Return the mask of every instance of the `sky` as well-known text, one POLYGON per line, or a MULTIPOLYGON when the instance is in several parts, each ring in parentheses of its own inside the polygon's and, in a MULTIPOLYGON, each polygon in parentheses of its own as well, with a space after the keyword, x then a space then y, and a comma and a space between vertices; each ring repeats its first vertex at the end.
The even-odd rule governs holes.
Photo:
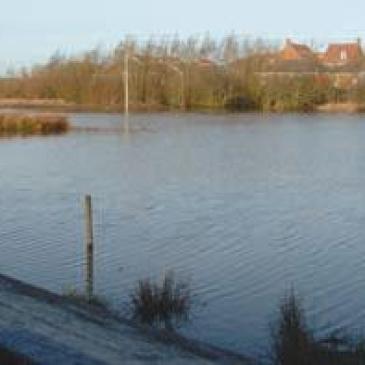
POLYGON ((168 34, 178 33, 183 37, 208 33, 214 36, 219 37, 232 32, 253 37, 260 37, 276 40, 290 37, 302 40, 350 40, 361 37, 365 40, 365 0, 307 0, 303 1, 291 0, 172 0, 46 0, 1 0, 0 21, 0 73, 4 74, 7 70, 44 62, 57 50, 66 55, 76 54, 100 46, 107 49, 115 45, 127 34, 132 34, 141 39, 168 34))

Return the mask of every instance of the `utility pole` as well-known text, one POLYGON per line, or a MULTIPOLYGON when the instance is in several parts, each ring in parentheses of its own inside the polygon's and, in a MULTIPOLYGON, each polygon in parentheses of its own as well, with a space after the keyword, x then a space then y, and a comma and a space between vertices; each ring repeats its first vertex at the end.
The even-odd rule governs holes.
POLYGON ((185 88, 184 77, 184 73, 181 69, 176 66, 169 63, 166 63, 167 66, 172 70, 178 74, 180 79, 180 106, 182 110, 185 109, 185 88))
POLYGON ((141 65, 141 61, 135 56, 131 55, 130 57, 129 52, 126 48, 124 58, 124 81, 125 109, 125 116, 128 116, 129 114, 129 73, 130 75, 129 69, 130 61, 134 61, 140 65, 141 65))
POLYGON ((124 80, 125 92, 124 90, 125 98, 125 116, 128 116, 129 112, 129 56, 127 48, 125 51, 124 60, 124 80))

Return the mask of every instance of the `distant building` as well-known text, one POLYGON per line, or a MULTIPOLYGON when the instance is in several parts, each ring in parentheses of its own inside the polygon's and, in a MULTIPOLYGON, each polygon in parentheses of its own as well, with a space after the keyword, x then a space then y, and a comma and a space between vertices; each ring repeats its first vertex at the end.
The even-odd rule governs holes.
POLYGON ((316 52, 306 45, 297 43, 287 39, 282 49, 276 55, 274 62, 266 62, 265 64, 257 74, 258 74, 263 84, 271 80, 276 80, 277 78, 292 79, 306 77, 312 77, 317 84, 333 86, 338 89, 349 90, 361 85, 365 85, 365 58, 360 39, 354 42, 329 44, 325 52, 316 52))
POLYGON ((342 43, 336 43, 330 44, 324 53, 319 52, 319 53, 314 52, 311 48, 306 45, 293 42, 289 39, 287 39, 283 48, 279 53, 279 61, 284 62, 292 62, 296 63, 308 61, 314 61, 323 66, 332 67, 350 66, 352 65, 359 64, 362 60, 364 56, 360 38, 356 42, 342 43))
POLYGON ((362 59, 364 55, 362 49, 361 42, 359 39, 357 42, 349 43, 330 44, 327 49, 325 53, 320 57, 320 62, 327 66, 334 67, 338 66, 351 65, 359 63, 362 59))
POLYGON ((290 39, 287 39, 284 47, 280 52, 280 59, 284 61, 304 61, 311 60, 315 58, 315 54, 314 53, 308 46, 301 44, 292 42, 290 39))

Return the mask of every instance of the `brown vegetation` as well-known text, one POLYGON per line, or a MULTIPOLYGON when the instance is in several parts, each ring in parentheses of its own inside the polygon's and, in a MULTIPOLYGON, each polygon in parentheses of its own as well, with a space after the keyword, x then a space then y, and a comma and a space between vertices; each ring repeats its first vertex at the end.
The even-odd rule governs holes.
POLYGON ((248 101, 245 105, 252 107, 251 90, 256 82, 255 72, 260 70, 266 55, 273 52, 274 47, 260 40, 250 41, 246 39, 240 39, 233 35, 228 36, 219 42, 207 35, 202 39, 195 38, 181 39, 177 37, 168 41, 152 39, 142 43, 130 37, 121 42, 114 50, 107 54, 97 50, 89 52, 77 57, 67 58, 59 54, 54 55, 47 64, 36 66, 17 74, 11 74, 0 80, 0 98, 7 100, 14 98, 20 99, 63 100, 67 104, 84 105, 109 109, 123 108, 125 99, 124 90, 126 65, 125 60, 127 55, 129 60, 129 85, 131 109, 145 110, 152 109, 201 109, 224 108, 227 104, 232 105, 231 100, 240 97, 248 101))
POLYGON ((24 136, 33 135, 39 135, 62 134, 67 132, 70 127, 68 120, 65 116, 52 114, 15 114, 11 113, 9 114, 0 114, 0 136, 5 136, 20 135, 24 136))
POLYGON ((148 279, 139 281, 138 286, 131 297, 131 305, 134 318, 143 324, 152 325, 164 325, 165 328, 171 330, 180 323, 188 319, 191 305, 191 297, 189 288, 187 284, 180 281, 176 281, 174 274, 171 272, 167 272, 161 283, 155 283, 148 279))
MULTIPOLYGON (((129 36, 109 53, 94 50, 76 57, 66 58, 59 54, 54 55, 49 62, 0 79, 0 105, 18 105, 25 107, 38 104, 43 107, 103 110, 122 110, 125 102, 126 65, 129 64, 129 100, 131 110, 214 109, 280 111, 314 111, 318 105, 329 103, 365 103, 365 78, 362 72, 365 68, 364 56, 362 52, 357 52, 356 62, 327 64, 322 61, 314 49, 289 42, 290 50, 296 51, 295 55, 282 56, 289 43, 281 52, 272 43, 259 40, 251 40, 230 35, 219 41, 208 36, 202 38, 174 38, 157 40, 152 39, 144 43, 129 36)), ((341 45, 335 49, 348 53, 351 61, 351 48, 341 45)))
POLYGON ((317 107, 317 111, 321 112, 342 113, 353 113, 364 112, 365 110, 365 104, 361 104, 352 102, 348 102, 346 103, 331 103, 320 105, 317 107))
POLYGON ((333 335, 325 339, 316 339, 313 332, 306 323, 305 313, 300 303, 293 292, 284 298, 280 306, 279 315, 277 321, 273 327, 272 332, 272 365, 359 365, 364 363, 365 359, 364 343, 361 341, 350 341, 344 336, 333 335))
POLYGON ((60 99, 35 99, 15 98, 4 98, 0 99, 0 107, 10 108, 13 107, 38 107, 36 108, 43 107, 61 107, 68 106, 71 104, 67 104, 64 100, 60 99))

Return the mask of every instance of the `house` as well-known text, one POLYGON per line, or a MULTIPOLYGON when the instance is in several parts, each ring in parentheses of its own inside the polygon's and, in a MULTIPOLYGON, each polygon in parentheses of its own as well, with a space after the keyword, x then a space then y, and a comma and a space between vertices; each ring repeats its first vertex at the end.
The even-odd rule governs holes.
POLYGON ((351 66, 359 64, 362 60, 364 56, 360 38, 356 42, 342 43, 337 43, 329 44, 327 50, 323 53, 319 52, 317 53, 312 50, 307 45, 296 43, 288 39, 287 39, 283 48, 279 53, 279 61, 293 63, 313 62, 314 61, 323 66, 332 67, 351 66))
POLYGON ((365 58, 360 39, 354 42, 329 44, 325 52, 318 52, 305 45, 293 42, 289 39, 287 39, 284 46, 276 55, 273 62, 266 62, 257 74, 263 86, 270 82, 276 82, 277 79, 286 79, 292 80, 306 77, 312 78, 317 85, 333 87, 337 89, 346 91, 355 89, 361 85, 365 87, 365 58))
POLYGON ((326 66, 333 67, 349 65, 356 65, 361 61, 363 57, 363 53, 361 43, 361 39, 356 42, 350 43, 344 43, 330 44, 327 49, 325 53, 320 57, 320 61, 326 66))
POLYGON ((307 46, 302 44, 292 42, 290 39, 287 39, 284 47, 280 52, 279 56, 280 60, 285 61, 305 61, 312 60, 316 57, 315 56, 314 52, 307 46))

